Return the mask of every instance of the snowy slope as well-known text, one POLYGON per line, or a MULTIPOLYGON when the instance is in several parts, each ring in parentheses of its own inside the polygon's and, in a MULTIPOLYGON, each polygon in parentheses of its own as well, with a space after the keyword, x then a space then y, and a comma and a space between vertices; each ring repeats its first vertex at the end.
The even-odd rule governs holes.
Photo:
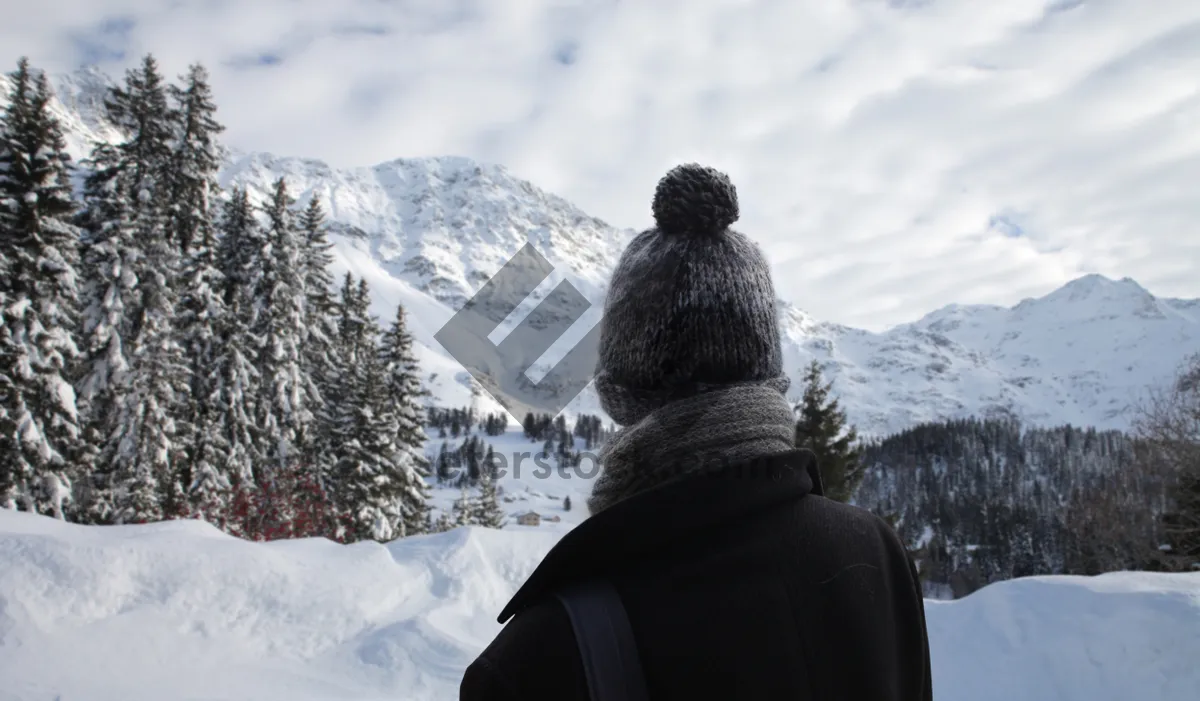
MULTIPOLYGON (((318 539, 258 544, 233 539, 200 522, 172 522, 141 526, 85 527, 0 509, 0 695, 3 701, 157 701, 164 699, 234 699, 250 701, 454 700, 463 669, 500 628, 494 617, 559 536, 552 531, 466 529, 406 539, 387 546, 367 542, 345 547, 318 539)), ((957 602, 927 602, 936 697, 941 701, 1193 701, 1200 686, 1200 574, 1172 575, 1121 573, 1092 578, 1050 577, 1000 582, 957 602)))
MULTIPOLYGON (((1127 428, 1131 407, 1149 385, 1164 383, 1186 355, 1200 351, 1200 300, 1160 300, 1131 280, 1114 281, 1087 275, 1047 295, 1010 308, 952 305, 880 334, 817 321, 787 301, 778 303, 784 328, 786 367, 795 379, 813 357, 822 362, 853 422, 866 434, 887 434, 923 421, 966 415, 1014 415, 1032 423, 1092 425, 1104 428, 1127 428)), ((432 337, 454 310, 528 240, 555 264, 557 272, 535 297, 565 277, 594 305, 577 330, 582 335, 598 318, 606 281, 630 229, 617 229, 498 167, 459 157, 391 160, 372 167, 338 170, 319 161, 257 153, 233 153, 223 173, 224 184, 245 184, 257 199, 265 198, 272 180, 284 175, 300 201, 317 192, 330 208, 339 275, 348 270, 367 278, 374 291, 374 312, 387 322, 399 302, 410 311, 420 357, 436 401, 460 406, 470 402, 466 374, 432 337)), ((89 140, 114 138, 99 109, 106 78, 92 69, 54 78, 61 102, 55 108, 67 123, 73 155, 85 157, 89 140)), ((590 387, 570 409, 577 411, 599 411, 590 387)), ((803 272, 777 269, 777 276, 803 272)))
MULTIPOLYGON (((473 431, 484 443, 484 451, 489 446, 493 449, 499 476, 497 484, 501 507, 509 518, 507 528, 547 531, 562 534, 587 517, 585 503, 600 469, 593 451, 587 451, 583 440, 575 437, 573 448, 583 454, 579 466, 559 470, 553 457, 542 457, 543 442, 526 440, 519 426, 510 425, 506 433, 496 436, 489 436, 473 431), (530 511, 538 513, 543 519, 538 527, 516 525, 516 516, 530 511), (573 505, 569 512, 562 507, 567 496, 573 505)), ((449 486, 432 488, 431 505, 437 510, 450 512, 454 501, 461 496, 461 491, 449 486)), ((444 441, 450 451, 458 449, 466 438, 440 438, 427 428, 426 453, 433 465, 440 446, 444 441)))

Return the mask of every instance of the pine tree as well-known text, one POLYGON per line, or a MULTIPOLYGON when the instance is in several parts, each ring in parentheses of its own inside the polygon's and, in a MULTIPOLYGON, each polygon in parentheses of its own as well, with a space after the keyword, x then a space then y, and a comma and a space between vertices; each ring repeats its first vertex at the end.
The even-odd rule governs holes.
MULTIPOLYGON (((139 210, 152 212, 157 216, 163 216, 162 205, 169 200, 170 180, 164 176, 170 169, 173 153, 174 131, 179 115, 169 106, 167 89, 153 55, 146 55, 139 68, 126 72, 125 85, 112 88, 104 106, 109 120, 128 137, 119 147, 129 169, 130 180, 135 187, 131 191, 134 201, 140 203, 139 210)), ((172 236, 166 232, 163 236, 169 240, 172 236)))
POLYGON ((400 431, 392 397, 388 394, 387 367, 378 344, 380 332, 374 318, 369 314, 369 291, 365 281, 354 282, 348 275, 342 289, 341 316, 339 326, 340 352, 343 362, 336 404, 332 406, 334 444, 338 452, 333 482, 339 506, 352 517, 354 538, 384 541, 423 531, 426 519, 426 486, 409 452, 397 442, 400 431))
POLYGON ((186 415, 186 456, 181 467, 181 481, 187 488, 189 513, 201 515, 210 520, 224 511, 231 485, 227 471, 230 465, 229 445, 225 430, 220 396, 223 383, 221 357, 230 351, 221 347, 221 330, 227 315, 220 296, 221 276, 216 266, 215 243, 210 228, 191 241, 188 257, 184 265, 179 334, 188 368, 189 400, 186 415))
POLYGON ((490 479, 494 480, 498 478, 499 474, 499 469, 492 445, 488 444, 482 465, 482 473, 490 479))
POLYGON ((506 516, 498 501, 496 485, 493 479, 485 471, 480 479, 480 495, 477 502, 473 520, 474 524, 489 528, 500 529, 505 525, 506 516))
POLYGON ((469 494, 465 482, 461 487, 460 497, 452 504, 452 522, 454 527, 475 525, 475 516, 478 510, 476 499, 469 494))
POLYGON ((219 428, 225 455, 225 473, 233 489, 253 486, 255 465, 260 462, 258 432, 254 417, 254 403, 259 394, 260 375, 257 369, 257 345, 251 335, 251 326, 255 320, 254 291, 258 286, 257 275, 261 272, 255 264, 258 252, 262 249, 264 235, 256 220, 245 189, 235 188, 222 209, 219 225, 221 234, 217 248, 217 263, 220 273, 220 301, 222 312, 214 331, 218 339, 213 363, 215 378, 212 403, 213 421, 219 428))
MULTIPOLYGON (((18 413, 9 408, 16 406, 13 372, 16 350, 7 318, 7 294, 0 284, 0 455, 7 456, 16 453, 20 448, 16 417, 18 413)), ((17 468, 19 463, 6 458, 0 462, 0 508, 16 510, 20 501, 24 501, 28 476, 17 468)), ((7 279, 8 259, 0 255, 0 279, 7 279)))
POLYGON ((185 416, 187 429, 185 459, 179 470, 181 483, 187 488, 188 512, 219 523, 227 508, 232 485, 227 472, 230 465, 229 444, 221 409, 222 365, 218 361, 223 353, 221 331, 227 313, 221 291, 225 284, 218 267, 215 206, 219 188, 217 176, 222 154, 216 139, 223 128, 216 120, 206 70, 194 64, 185 77, 186 88, 170 87, 178 119, 177 134, 169 172, 171 192, 169 229, 172 245, 177 245, 184 258, 181 282, 179 333, 188 368, 189 400, 185 416))
POLYGON ((481 445, 477 436, 472 436, 464 442, 463 446, 464 452, 464 461, 467 469, 466 476, 468 484, 474 485, 478 483, 481 473, 481 445))
POLYGON ((396 462, 400 452, 395 443, 395 418, 386 395, 382 392, 383 376, 381 364, 368 357, 358 369, 355 395, 359 399, 354 422, 349 431, 348 451, 340 466, 339 480, 348 496, 347 505, 354 521, 355 534, 358 538, 385 541, 406 535, 410 523, 416 528, 415 518, 424 519, 424 501, 418 491, 412 513, 405 514, 401 504, 419 488, 411 482, 412 470, 405 473, 396 462))
POLYGON ((846 416, 839 406, 837 399, 829 397, 832 384, 824 384, 819 364, 814 360, 810 365, 805 377, 805 390, 801 403, 795 407, 800 416, 795 429, 795 439, 797 447, 806 448, 815 453, 827 497, 840 501, 849 501, 862 478, 862 470, 859 460, 859 452, 856 445, 857 433, 854 427, 846 428, 846 416))
POLYGON ((168 171, 170 192, 170 239, 184 255, 188 254, 194 242, 203 239, 212 242, 213 205, 220 188, 217 177, 224 154, 217 140, 224 128, 217 120, 207 70, 195 63, 183 77, 184 87, 170 86, 168 92, 175 105, 173 114, 176 118, 176 133, 168 171))
POLYGON ((439 516, 432 524, 428 530, 431 533, 441 533, 451 530, 456 527, 455 521, 450 514, 443 512, 439 516))
POLYGON ((306 461, 327 480, 333 468, 334 447, 332 443, 333 417, 330 411, 336 400, 339 360, 337 356, 337 304, 334 298, 333 281, 329 268, 332 263, 331 246, 327 237, 324 212, 318 196, 313 194, 300 218, 300 256, 305 302, 301 357, 304 372, 312 381, 311 409, 313 414, 312 436, 306 451, 306 461))
POLYGON ((565 511, 570 511, 572 507, 572 503, 570 497, 566 495, 563 502, 563 507, 565 511))
POLYGON ((380 356, 384 374, 384 396, 395 418, 395 434, 393 439, 397 450, 396 466, 404 485, 401 493, 403 514, 408 534, 420 532, 428 509, 428 488, 425 478, 430 475, 430 466, 425 454, 425 437, 422 422, 423 411, 419 399, 427 394, 421 386, 417 362, 413 350, 413 339, 407 328, 404 308, 400 306, 393 324, 382 337, 380 356))
POLYGON ((300 354, 305 305, 299 243, 292 210, 293 201, 283 179, 275 181, 272 195, 264 209, 267 225, 264 247, 257 252, 257 264, 261 267, 254 291, 255 317, 251 325, 251 337, 258 340, 257 362, 260 384, 256 407, 256 424, 261 432, 260 451, 264 459, 260 479, 270 471, 302 458, 312 421, 311 404, 313 384, 304 372, 300 354))
POLYGON ((85 183, 85 206, 82 216, 87 308, 84 328, 87 349, 80 394, 89 420, 89 437, 97 441, 88 458, 94 465, 93 479, 87 487, 84 518, 91 521, 144 522, 170 515, 184 498, 176 469, 180 448, 177 444, 177 422, 187 391, 186 367, 174 331, 178 250, 170 244, 165 175, 170 160, 172 115, 154 58, 147 56, 139 69, 128 72, 124 87, 112 88, 105 105, 109 117, 127 136, 118 146, 98 145, 91 156, 93 171, 85 183))
POLYGON ((85 437, 81 447, 81 462, 92 466, 88 480, 77 489, 81 511, 76 517, 86 523, 106 523, 114 519, 114 498, 118 478, 112 437, 122 430, 116 413, 126 398, 131 362, 128 347, 132 343, 133 321, 138 309, 137 274, 141 256, 135 240, 128 197, 128 184, 117 177, 120 172, 119 151, 106 143, 94 148, 90 159, 93 170, 85 180, 84 207, 80 220, 84 228, 81 244, 85 308, 83 314, 83 352, 85 356, 77 386, 82 417, 85 421, 85 437))
POLYGON ((52 93, 44 72, 33 78, 27 59, 21 59, 11 81, 8 105, 0 119, 0 260, 0 317, 5 329, 0 342, 0 387, 6 415, 0 418, 0 504, 20 500, 26 509, 63 518, 63 498, 69 498, 71 462, 79 431, 74 391, 67 377, 70 364, 79 356, 74 337, 78 230, 71 221, 75 210, 69 178, 70 157, 66 154, 62 127, 49 111, 52 93))
POLYGON ((344 461, 350 458, 352 447, 346 442, 356 420, 357 387, 354 373, 359 364, 363 346, 361 319, 353 276, 347 271, 334 306, 336 330, 332 353, 336 361, 323 400, 317 451, 328 445, 328 452, 318 459, 328 472, 327 488, 333 496, 338 509, 348 514, 351 484, 343 484, 344 461))
POLYGON ((439 484, 444 484, 449 482, 451 478, 451 468, 447 444, 444 440, 441 444, 436 463, 436 478, 439 484))

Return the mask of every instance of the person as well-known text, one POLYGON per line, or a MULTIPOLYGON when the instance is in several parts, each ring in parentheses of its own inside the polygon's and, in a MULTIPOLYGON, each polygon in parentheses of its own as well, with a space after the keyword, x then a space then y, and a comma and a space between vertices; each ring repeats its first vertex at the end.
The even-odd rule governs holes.
POLYGON ((931 699, 930 661, 921 587, 911 558, 890 525, 863 509, 824 498, 813 454, 794 447, 794 413, 788 401, 774 290, 769 268, 758 246, 731 227, 739 215, 736 189, 726 174, 694 163, 674 167, 658 184, 652 206, 656 226, 635 236, 620 258, 606 296, 595 385, 603 410, 622 428, 600 449, 602 469, 587 504, 589 515, 554 546, 500 614, 501 632, 467 669, 459 687, 462 701, 586 701, 590 692, 571 616, 557 593, 586 581, 609 581, 625 611, 646 694, 652 701, 711 699, 854 701, 915 701, 931 699))

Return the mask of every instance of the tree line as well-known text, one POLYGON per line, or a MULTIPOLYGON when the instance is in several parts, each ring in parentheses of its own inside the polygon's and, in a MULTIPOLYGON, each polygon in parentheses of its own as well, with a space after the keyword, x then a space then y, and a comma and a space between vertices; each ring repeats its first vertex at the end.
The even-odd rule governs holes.
POLYGON ((322 535, 339 540, 388 539, 429 530, 421 385, 403 308, 385 332, 370 313, 368 285, 349 276, 335 286, 322 204, 314 194, 301 208, 281 177, 264 202, 254 204, 244 186, 223 193, 217 177, 223 158, 219 124, 205 68, 193 64, 178 84, 167 84, 150 55, 104 98, 104 111, 123 137, 116 143, 97 143, 83 164, 74 165, 66 152, 63 129, 50 110, 52 92, 45 74, 18 61, 0 128, 0 505, 88 524, 142 523, 170 518, 201 518, 235 535, 252 538, 322 535), (82 177, 82 197, 72 188, 72 175, 82 177))
POLYGON ((926 581, 960 597, 994 581, 1038 574, 1092 574, 1121 569, 1145 569, 1147 565, 1142 556, 1152 551, 1157 535, 1155 506, 1162 504, 1164 483, 1136 469, 1136 441, 1122 432, 1071 427, 1043 428, 1025 427, 1013 420, 964 419, 920 425, 864 447, 865 478, 854 496, 857 504, 893 519, 899 533, 916 555, 926 581))
POLYGON ((507 412, 486 413, 482 418, 477 416, 477 410, 472 407, 456 407, 452 408, 430 407, 427 414, 428 418, 428 425, 438 430, 438 437, 445 438, 449 435, 454 438, 471 433, 472 426, 477 425, 478 429, 489 436, 497 436, 503 434, 507 429, 509 418, 507 412))
POLYGON ((860 441, 814 361, 806 374, 804 397, 797 406, 796 444, 816 452, 827 496, 869 509, 890 522, 905 541, 931 593, 963 596, 993 581, 1045 573, 1090 575, 1119 570, 1200 570, 1200 355, 1184 366, 1169 387, 1154 390, 1129 432, 1073 427, 1030 428, 1015 420, 966 418, 922 424, 881 439, 860 441))

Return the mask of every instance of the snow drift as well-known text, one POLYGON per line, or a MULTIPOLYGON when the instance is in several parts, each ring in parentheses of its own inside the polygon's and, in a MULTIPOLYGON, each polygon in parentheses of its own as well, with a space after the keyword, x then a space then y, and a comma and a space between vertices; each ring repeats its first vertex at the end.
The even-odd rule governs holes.
MULTIPOLYGON (((317 539, 260 544, 240 541, 198 522, 170 522, 143 526, 87 527, 0 509, 0 699, 7 701, 161 701, 165 699, 327 700, 378 699, 455 699, 462 670, 499 629, 495 615, 562 532, 463 528, 443 534, 410 538, 385 546, 370 542, 344 546, 317 539)), ((927 602, 935 688, 938 701, 1038 700, 1195 701, 1200 681, 1200 576, 1119 573, 1094 578, 1044 577, 995 584, 957 602, 927 602)))

